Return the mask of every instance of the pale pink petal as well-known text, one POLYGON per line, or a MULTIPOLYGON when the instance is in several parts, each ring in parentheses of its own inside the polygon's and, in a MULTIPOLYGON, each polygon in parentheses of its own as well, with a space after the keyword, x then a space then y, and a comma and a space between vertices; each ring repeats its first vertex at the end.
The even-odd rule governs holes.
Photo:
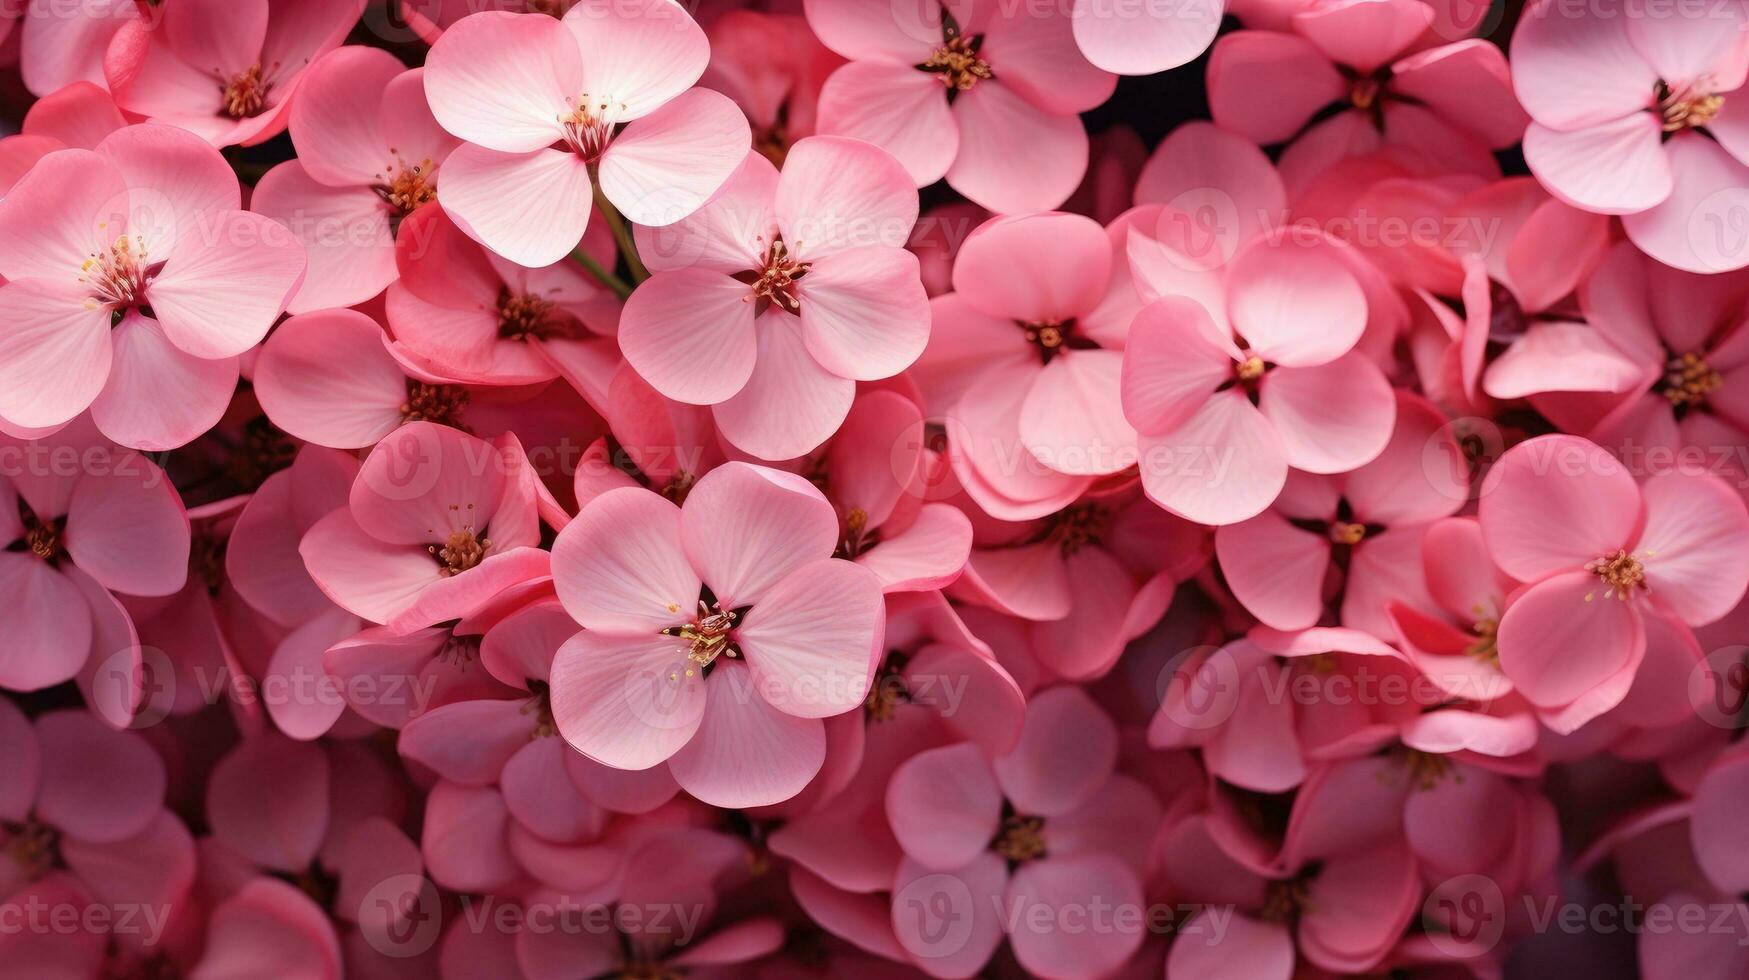
POLYGON ((1396 415, 1396 399, 1388 381, 1369 358, 1360 353, 1349 353, 1331 362, 1312 367, 1274 369, 1264 378, 1258 408, 1279 435, 1288 465, 1313 473, 1339 473, 1352 470, 1377 458, 1390 439, 1396 415))
POLYGON ((1491 397, 1508 400, 1554 391, 1595 392, 1623 392, 1631 390, 1642 378, 1645 365, 1629 360, 1596 329, 1587 325, 1565 321, 1544 321, 1531 324, 1522 336, 1489 364, 1483 379, 1483 390, 1491 397))
POLYGON ((1628 39, 1628 17, 1564 16, 1556 3, 1536 5, 1520 20, 1512 40, 1513 72, 1517 96, 1532 116, 1545 126, 1573 130, 1613 121, 1647 108, 1658 77, 1656 70, 1640 56, 1628 39))
POLYGON ((1506 56, 1493 42, 1472 38, 1419 53, 1392 65, 1391 90, 1417 100, 1448 120, 1474 133, 1490 147, 1507 147, 1521 139, 1528 120, 1514 97, 1506 56))
POLYGON ((421 591, 439 580, 438 567, 422 547, 387 544, 365 532, 348 509, 341 508, 320 521, 304 535, 299 548, 314 583, 336 604, 372 622, 385 623, 411 607, 418 599, 421 591))
POLYGON ((63 150, 43 156, 0 202, 0 274, 12 279, 39 278, 55 281, 58 288, 74 286, 88 257, 106 251, 127 230, 128 190, 121 173, 103 157, 86 150, 63 150))
POLYGON ((330 186, 360 185, 380 182, 395 161, 389 151, 392 144, 383 132, 379 114, 360 102, 361 93, 378 93, 406 70, 397 57, 382 49, 348 45, 324 55, 307 69, 289 114, 289 125, 300 162, 313 179, 330 186))
POLYGON ((79 16, 69 17, 50 0, 31 0, 19 30, 21 40, 19 66, 25 83, 32 93, 43 96, 74 82, 104 83, 104 55, 111 39, 122 27, 140 19, 137 5, 129 0, 99 0, 80 9, 79 16))
POLYGON ((762 697, 782 711, 802 717, 827 717, 857 708, 868 696, 873 662, 879 656, 886 615, 879 582, 871 572, 844 560, 824 558, 791 569, 782 580, 761 592, 736 635, 762 697))
POLYGON ((1406 845, 1384 841, 1362 857, 1328 861, 1309 887, 1308 905, 1317 910, 1301 919, 1297 937, 1306 960, 1331 971, 1358 971, 1378 962, 1400 934, 1420 906, 1421 881, 1415 858, 1406 845))
POLYGON ((237 356, 260 342, 281 312, 305 273, 306 262, 303 247, 283 226, 262 215, 232 210, 210 217, 203 232, 181 235, 167 259, 163 270, 148 286, 148 300, 169 341, 192 356, 215 359, 237 356))
POLYGON ((801 718, 778 710, 765 701, 751 672, 741 664, 719 662, 706 686, 709 691, 694 738, 672 755, 670 770, 681 787, 701 801, 714 806, 734 808, 768 805, 784 801, 800 792, 821 768, 827 754, 824 724, 816 718, 801 718))
POLYGON ((1040 462, 1053 469, 1074 474, 1099 475, 1118 472, 1134 463, 1135 431, 1125 417, 1119 391, 1125 356, 1116 350, 1067 351, 1049 363, 1028 392, 1020 412, 1019 431, 1025 446, 1040 462))
POLYGON ((856 563, 875 573, 885 592, 924 591, 942 588, 958 577, 968 561, 972 542, 972 526, 962 511, 947 504, 931 503, 922 507, 913 523, 898 533, 883 533, 881 541, 855 558, 856 563))
POLYGON ((941 38, 940 9, 928 10, 921 4, 894 4, 884 0, 806 0, 804 5, 809 25, 825 45, 844 57, 858 61, 884 62, 912 66, 924 61, 941 38))
POLYGON ((755 332, 755 309, 749 286, 717 271, 696 267, 655 274, 631 295, 622 314, 619 342, 627 361, 653 387, 666 396, 691 404, 711 405, 725 401, 743 389, 754 372, 758 348, 755 332))
POLYGON ((1119 743, 1116 726, 1082 689, 1074 686, 1060 686, 1034 696, 1029 702, 1020 742, 1011 753, 993 760, 994 771, 1008 801, 1022 814, 1047 817, 1062 815, 1084 803, 1107 781, 1116 764, 1119 743))
POLYGON ((713 413, 723 437, 740 450, 766 460, 787 460, 812 451, 832 436, 847 415, 855 395, 856 382, 827 371, 807 351, 800 327, 788 314, 769 310, 755 325, 759 349, 757 364, 746 385, 734 396, 714 406, 713 413))
MULTIPOLYGON (((1624 672, 1630 677, 1644 653, 1645 637, 1637 604, 1604 594, 1607 586, 1590 572, 1578 571, 1557 575, 1527 589, 1507 610, 1500 623, 1498 641, 1501 668, 1527 700, 1542 707, 1559 707, 1575 701, 1624 672)), ((1596 707, 1598 712, 1613 707, 1613 703, 1596 707)))
POLYGON ((1080 183, 1087 169, 1089 145, 1085 128, 1077 115, 1050 115, 998 82, 982 84, 960 93, 951 110, 961 135, 959 151, 945 175, 950 186, 978 205, 999 214, 1046 210, 1060 206, 1080 183))
POLYGON ((699 267, 729 275, 755 269, 763 259, 765 244, 782 234, 776 224, 775 203, 779 182, 778 170, 764 155, 751 151, 709 202, 677 222, 657 228, 640 225, 633 229, 640 260, 654 273, 699 267))
POLYGON ((695 736, 706 710, 706 683, 678 640, 667 636, 616 637, 585 631, 566 642, 555 657, 552 670, 552 711, 561 733, 573 747, 594 759, 617 768, 646 769, 664 762, 695 736))
POLYGON ((150 451, 180 448, 215 426, 229 405, 239 377, 239 359, 231 356, 209 361, 186 353, 168 339, 160 323, 133 310, 111 331, 112 365, 108 381, 91 406, 91 417, 103 434, 120 445, 150 451), (180 392, 176 400, 160 397, 166 388, 180 392))
POLYGON ((1277 629, 1292 630, 1314 626, 1322 614, 1324 581, 1331 562, 1331 546, 1327 538, 1295 527, 1281 512, 1271 509, 1247 521, 1220 527, 1214 539, 1222 572, 1237 599, 1262 622, 1277 629))
POLYGON ((971 550, 961 585, 980 602, 1007 614, 1033 620, 1058 620, 1069 614, 1073 599, 1060 544, 1049 541, 1008 547, 971 550))
MULTIPOLYGON (((1108 901, 1117 907, 1142 907, 1142 889, 1134 871, 1110 854, 1087 854, 1070 857, 1054 857, 1025 864, 1014 872, 1005 895, 1009 907, 1053 909, 1060 915, 1108 901)), ((1141 929, 1093 930, 1033 929, 1024 924, 1010 935, 1010 943, 1020 964, 1037 976, 1104 975, 1120 969, 1145 939, 1141 929)))
POLYGON ((169 595, 181 589, 186 578, 189 547, 189 524, 179 496, 163 472, 138 454, 116 453, 105 468, 94 468, 77 482, 69 499, 62 543, 80 569, 109 589, 134 595, 154 596, 169 595))
POLYGON ((1628 545, 1643 513, 1640 492, 1628 472, 1602 449, 1580 438, 1559 435, 1537 438, 1513 448, 1495 464, 1483 486, 1479 507, 1480 524, 1493 559, 1505 572, 1522 581, 1532 581, 1556 571, 1574 568, 1628 545))
POLYGON ((818 489, 800 476, 733 461, 709 472, 692 487, 681 510, 680 537, 687 556, 725 609, 758 603, 763 595, 804 566, 832 555, 838 532, 837 515, 818 489))
POLYGON ((577 155, 548 148, 510 154, 465 143, 450 154, 443 167, 443 209, 468 235, 497 254, 527 267, 542 267, 563 259, 576 247, 588 223, 592 189, 587 167, 577 155))
POLYGON ((899 247, 874 246, 837 251, 815 262, 799 285, 801 331, 809 353, 821 367, 840 377, 866 381, 890 377, 910 366, 923 351, 930 333, 930 303, 919 279, 916 255, 899 247))
POLYGON ((1231 341, 1218 330, 1201 304, 1183 297, 1168 296, 1148 305, 1137 315, 1125 348, 1119 387, 1125 418, 1139 430, 1151 434, 1169 431, 1188 421, 1220 386, 1232 377, 1238 354, 1231 341))
POLYGON ((1675 181, 1671 155, 1661 144, 1660 120, 1654 114, 1642 112, 1583 129, 1563 133, 1533 122, 1524 135, 1523 150, 1527 165, 1548 190, 1559 199, 1581 209, 1608 214, 1630 214, 1647 209, 1671 197, 1675 181))
POLYGON ((1203 243, 1203 251, 1214 246, 1207 265, 1216 265, 1230 259, 1235 247, 1282 220, 1287 211, 1286 192, 1272 162, 1259 148, 1241 136, 1206 122, 1186 122, 1173 130, 1150 157, 1138 177, 1134 194, 1137 204, 1161 203, 1179 216, 1170 220, 1197 216, 1203 206, 1213 205, 1222 219, 1231 219, 1231 227, 1190 229, 1206 233, 1217 232, 1212 241, 1203 243))
POLYGON ((75 82, 36 101, 25 114, 21 132, 34 136, 50 137, 69 147, 93 148, 112 132, 127 124, 107 91, 90 82, 75 82))
POLYGON ((471 787, 440 781, 429 793, 421 838, 421 848, 431 879, 442 887, 469 892, 489 892, 508 886, 523 874, 508 846, 506 832, 510 817, 500 794, 495 788, 471 787))
POLYGON ((561 136, 558 119, 572 111, 568 101, 582 91, 583 64, 574 39, 562 24, 549 18, 488 11, 447 29, 427 56, 424 83, 434 117, 452 134, 480 147, 507 153, 527 153, 552 144, 561 136))
POLYGON ((1372 73, 1394 58, 1427 29, 1433 18, 1433 8, 1426 4, 1407 0, 1356 0, 1302 9, 1293 15, 1294 29, 1313 43, 1329 58, 1364 75, 1372 73))
POLYGON ((59 684, 74 677, 83 666, 90 651, 92 628, 90 613, 82 607, 85 601, 71 581, 28 552, 0 554, 0 580, 7 594, 15 597, 3 634, 4 657, 0 657, 0 685, 15 691, 30 691, 59 684))
POLYGON ((362 185, 333 187, 316 182, 299 161, 289 161, 273 168, 258 182, 251 198, 251 208, 289 228, 304 248, 308 266, 305 278, 287 305, 288 312, 296 313, 355 305, 370 300, 396 279, 395 240, 390 228, 390 210, 374 188, 362 185))
POLYGON ((598 178, 601 192, 626 218, 638 224, 658 226, 671 224, 693 213, 710 198, 740 166, 752 141, 746 118, 728 97, 706 89, 692 89, 628 125, 612 142, 599 160, 598 178))
POLYGON ((937 872, 909 859, 901 862, 892 884, 891 923, 898 942, 919 970, 945 980, 977 976, 1003 940, 1005 928, 1002 899, 1009 878, 1003 858, 987 851, 965 866, 950 872, 937 872))
POLYGON ((1082 54, 1099 69, 1125 75, 1149 75, 1183 65, 1200 55, 1213 41, 1221 19, 1221 6, 1213 3, 1189 5, 1188 9, 1159 11, 1118 0, 1077 0, 1073 8, 1073 35, 1082 54))
POLYGON ((1229 391, 1212 397, 1177 429, 1138 439, 1140 474, 1149 498, 1171 512, 1194 522, 1216 525, 1231 524, 1255 516, 1274 502, 1286 481, 1288 466, 1285 446, 1274 425, 1238 391, 1229 391))
POLYGON ((87 408, 95 400, 108 379, 113 355, 110 336, 111 313, 102 307, 87 308, 80 293, 61 284, 32 279, 9 282, 0 287, 0 316, 8 325, 8 353, 0 359, 0 416, 17 426, 36 428, 62 425, 87 408))
POLYGON ((1343 492, 1358 521, 1390 527, 1427 523, 1454 513, 1469 497, 1468 465, 1443 413, 1429 401, 1398 390, 1396 421, 1386 448, 1375 459, 1349 474, 1343 492))
POLYGON ((1641 487, 1646 504, 1646 523, 1635 552, 1643 556, 1654 598, 1691 626, 1701 626, 1719 619, 1736 606, 1749 582, 1749 562, 1744 561, 1745 548, 1749 546, 1749 516, 1738 493, 1721 481, 1708 475, 1674 472, 1655 475, 1641 487))
POLYGON ((580 91, 609 105, 621 121, 642 118, 689 90, 703 72, 710 58, 710 42, 684 6, 671 0, 618 0, 577 4, 563 19, 581 55, 582 73, 580 91))
POLYGON ((1744 186, 1749 183, 1749 168, 1715 142, 1692 134, 1674 138, 1661 150, 1669 162, 1669 174, 1675 188, 1667 197, 1648 203, 1648 209, 1622 218, 1629 238, 1646 254, 1669 266, 1695 273, 1719 273, 1749 266, 1749 252, 1733 236, 1744 205, 1744 186))
POLYGON ((817 126, 820 133, 861 139, 888 152, 900 162, 916 186, 926 186, 944 177, 960 149, 960 130, 938 79, 911 66, 870 61, 854 61, 837 69, 828 79, 820 94, 817 126))
POLYGON ((1092 110, 1111 98, 1117 79, 1107 71, 1090 64, 1077 44, 1074 23, 1065 11, 1028 10, 993 18, 979 48, 979 56, 999 68, 1001 82, 1037 107, 1053 113, 1068 114, 1092 110))
POLYGON ((1003 799, 987 758, 976 744, 964 743, 920 752, 895 769, 886 793, 886 810, 892 829, 908 857, 932 869, 949 870, 965 866, 987 847, 999 828, 1003 799))
POLYGON ((1308 241, 1301 236, 1291 236, 1284 242, 1273 242, 1266 237, 1240 249, 1229 264, 1227 316, 1234 330, 1243 337, 1249 348, 1269 362, 1288 367, 1309 367, 1328 363, 1350 351, 1366 326, 1367 314, 1365 295, 1330 241, 1319 239, 1308 241))
POLYGON ((537 719, 528 711, 526 698, 469 700, 434 707, 408 721, 397 739, 397 750, 403 758, 424 765, 446 780, 472 786, 496 784, 508 760, 532 740, 537 719))
POLYGON ((681 547, 681 511, 662 496, 640 488, 621 488, 601 494, 564 528, 553 545, 555 587, 568 612, 587 628, 619 634, 650 633, 688 621, 695 614, 700 588, 700 579, 681 547))
POLYGON ((1024 322, 1068 320, 1086 313, 1099 304, 1111 272, 1111 245, 1100 225, 1084 216, 1054 212, 999 218, 981 225, 963 242, 955 264, 953 282, 956 293, 990 316, 1024 322))
POLYGON ((408 398, 408 378, 382 344, 382 328, 367 316, 350 310, 335 309, 291 317, 271 335, 256 361, 252 379, 263 410, 278 427, 300 438, 332 448, 355 449, 373 446, 402 422, 401 408, 408 398))

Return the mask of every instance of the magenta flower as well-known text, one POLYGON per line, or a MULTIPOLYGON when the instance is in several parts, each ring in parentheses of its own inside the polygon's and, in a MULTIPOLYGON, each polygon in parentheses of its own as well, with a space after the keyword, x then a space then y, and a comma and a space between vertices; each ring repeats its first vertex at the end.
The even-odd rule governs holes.
POLYGON ((181 446, 219 421, 238 378, 238 357, 263 338, 304 274, 304 249, 282 228, 261 216, 241 211, 237 180, 216 150, 184 131, 163 126, 132 126, 109 135, 94 151, 70 149, 45 156, 0 204, 0 276, 0 315, 17 325, 0 363, 0 416, 20 427, 53 427, 89 408, 100 430, 118 443, 147 450, 181 446), (157 397, 167 384, 183 393, 176 400, 157 397))
POLYGON ((692 87, 708 63, 709 45, 703 32, 675 0, 637 0, 606 13, 588 4, 557 20, 549 16, 488 11, 458 21, 440 36, 427 58, 426 93, 439 124, 466 143, 448 160, 444 205, 467 234, 506 259, 533 267, 551 265, 573 251, 587 226, 591 195, 596 189, 628 219, 641 225, 666 225, 685 217, 709 199, 741 162, 752 139, 745 118, 725 95, 692 87))
POLYGON ((1103 103, 1115 88, 1115 77, 1090 65, 1077 47, 1068 11, 1056 5, 975 7, 957 3, 890 4, 884 0, 810 0, 805 4, 810 25, 827 47, 852 60, 828 78, 819 98, 819 132, 868 140, 893 154, 919 188, 941 179, 974 202, 997 214, 1044 210, 1059 207, 1079 185, 1089 160, 1087 132, 1076 114, 1103 103))
POLYGON ((669 229, 638 231, 639 253, 655 274, 627 300, 618 337, 626 359, 658 392, 679 401, 710 406, 724 436, 742 450, 764 459, 785 460, 814 450, 838 428, 849 410, 857 382, 887 378, 912 365, 928 340, 930 317, 915 256, 902 248, 917 217, 917 194, 890 156, 857 140, 814 136, 791 148, 781 175, 764 157, 751 153, 710 204, 669 229))
POLYGON ((838 518, 820 492, 800 477, 743 463, 729 463, 702 477, 679 508, 654 492, 628 486, 597 496, 555 541, 555 583, 565 607, 585 629, 561 648, 552 669, 552 706, 561 734, 584 755, 617 768, 646 769, 666 761, 682 789, 715 806, 752 806, 776 803, 795 795, 819 771, 827 748, 823 719, 855 709, 866 698, 880 653, 884 622, 880 583, 872 572, 832 556, 838 535, 838 518))

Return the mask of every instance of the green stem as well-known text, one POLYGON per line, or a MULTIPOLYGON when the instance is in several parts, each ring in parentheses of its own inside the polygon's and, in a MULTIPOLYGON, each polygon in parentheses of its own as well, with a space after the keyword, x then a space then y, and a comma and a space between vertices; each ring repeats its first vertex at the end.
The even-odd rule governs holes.
POLYGON ((578 262, 595 278, 623 300, 631 294, 633 287, 612 272, 602 267, 600 263, 586 253, 581 247, 573 252, 571 257, 578 262))
POLYGON ((608 223, 614 239, 625 262, 634 283, 640 283, 649 278, 649 272, 641 261, 630 229, 620 214, 606 198, 597 186, 594 193, 594 202, 597 209, 608 223))

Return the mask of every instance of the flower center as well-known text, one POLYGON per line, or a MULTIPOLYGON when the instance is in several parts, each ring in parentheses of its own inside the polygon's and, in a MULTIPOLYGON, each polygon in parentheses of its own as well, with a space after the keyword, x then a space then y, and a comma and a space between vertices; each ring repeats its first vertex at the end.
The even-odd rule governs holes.
POLYGON ((1366 536, 1368 530, 1364 524, 1341 521, 1331 522, 1328 533, 1331 541, 1336 544, 1352 546, 1359 544, 1366 536))
POLYGON ((1244 383, 1254 382, 1263 376, 1266 371, 1266 364, 1260 356, 1252 355, 1234 365, 1234 376, 1237 381, 1244 383))
POLYGON ((377 194, 403 217, 436 199, 437 193, 433 161, 427 158, 409 167, 403 163, 393 168, 387 182, 376 187, 377 194))
POLYGON ((433 659, 464 670, 478 659, 483 637, 479 635, 458 635, 451 633, 436 653, 433 659))
POLYGON ((902 670, 909 659, 899 651, 891 649, 865 701, 865 708, 872 721, 891 721, 896 715, 896 709, 900 704, 909 703, 910 695, 902 670))
POLYGON ((4 852, 12 857, 23 870, 27 880, 34 880, 60 864, 59 835, 54 829, 32 820, 27 819, 23 824, 7 824, 0 827, 8 836, 3 847, 4 852))
POLYGON ((530 680, 528 686, 533 694, 522 708, 521 713, 535 716, 535 725, 531 740, 549 737, 557 734, 556 720, 552 712, 549 686, 542 682, 530 680))
MULTIPOLYGON (((712 666, 719 655, 725 654, 731 658, 738 656, 737 650, 730 644, 737 616, 733 610, 724 611, 717 603, 699 599, 698 615, 692 622, 678 627, 670 627, 659 631, 664 635, 677 637, 686 642, 684 649, 688 660, 694 665, 685 668, 683 675, 690 678, 712 666)), ((670 681, 677 681, 679 676, 671 672, 670 681)))
POLYGON ((850 510, 844 517, 845 533, 836 556, 851 560, 875 545, 878 541, 878 529, 869 529, 869 515, 863 508, 857 507, 850 510))
POLYGON ((678 505, 684 503, 687 496, 697 481, 697 477, 690 473, 682 471, 674 474, 660 491, 661 495, 678 505))
POLYGON ((1067 350, 1097 346, 1075 334, 1077 323, 1074 317, 1062 320, 1038 321, 1016 321, 1026 342, 1035 347, 1042 363, 1048 364, 1055 357, 1067 350))
POLYGON ((927 60, 918 67, 925 71, 935 73, 949 89, 960 91, 969 90, 981 80, 994 78, 990 64, 978 57, 977 51, 980 46, 980 39, 954 35, 932 52, 927 60))
POLYGON ((1710 366, 1701 353, 1691 351, 1671 358, 1666 363, 1664 375, 1659 386, 1665 398, 1674 406, 1698 406, 1705 403, 1709 394, 1721 388, 1725 382, 1722 374, 1710 366))
POLYGON ((989 848, 1011 862, 1019 863, 1042 858, 1048 852, 1043 834, 1044 818, 1017 814, 1012 814, 1004 818, 1001 828, 989 848))
POLYGON ((501 292, 497 308, 500 338, 512 340, 546 339, 563 333, 550 315, 554 307, 552 302, 531 294, 513 294, 506 288, 501 292))
MULTIPOLYGON (((1584 567, 1597 576, 1608 586, 1603 593, 1606 598, 1612 596, 1625 602, 1634 590, 1650 589, 1645 580, 1645 570, 1640 558, 1623 550, 1617 551, 1594 560, 1584 567)), ((1590 593, 1585 596, 1586 601, 1592 600, 1596 593, 1590 593)))
POLYGON ((1498 665, 1499 659, 1497 641, 1498 623, 1497 619, 1483 617, 1474 622, 1472 629, 1475 639, 1464 651, 1468 655, 1483 662, 1498 665))
POLYGON ((1429 790, 1434 788, 1449 775, 1453 773, 1454 767, 1450 757, 1411 749, 1401 752, 1401 760, 1410 785, 1414 789, 1429 790))
MULTIPOLYGON (((479 534, 471 522, 456 530, 450 532, 442 545, 430 545, 427 549, 440 567, 439 574, 447 578, 464 572, 481 564, 492 544, 489 538, 479 534)), ((451 504, 449 510, 458 512, 462 509, 459 505, 451 504)), ((466 507, 469 512, 475 508, 470 502, 466 507)))
POLYGON ((1294 878, 1269 882, 1263 905, 1257 916, 1264 921, 1275 923, 1287 923, 1295 921, 1308 904, 1309 896, 1309 875, 1301 875, 1294 878))
POLYGON ((410 378, 407 382, 408 398, 399 408, 403 422, 426 421, 450 426, 467 431, 461 420, 470 399, 469 393, 462 385, 428 384, 410 378))
POLYGON ((225 114, 234 119, 240 119, 255 116, 261 112, 272 83, 263 81, 261 65, 255 65, 229 79, 222 89, 225 114))
POLYGON ((211 595, 217 595, 225 579, 225 562, 229 539, 221 535, 196 531, 192 538, 189 563, 190 577, 203 583, 211 595))
POLYGON ((1373 110, 1378 103, 1383 91, 1382 83, 1375 77, 1369 75, 1357 77, 1350 81, 1349 100, 1356 109, 1366 112, 1373 110))
POLYGON ((79 281, 92 290, 97 304, 120 310, 140 304, 151 277, 143 237, 122 235, 104 252, 91 254, 80 267, 79 281))
POLYGON ((1065 557, 1074 554, 1087 545, 1099 543, 1108 528, 1112 516, 1109 509, 1099 504, 1086 503, 1071 506, 1058 513, 1047 535, 1048 539, 1058 543, 1065 557))
MULTIPOLYGON (((572 150, 589 162, 595 162, 611 141, 617 124, 613 115, 609 111, 613 104, 607 100, 591 101, 588 93, 582 93, 570 113, 559 117, 563 139, 572 150)), ((625 108, 622 103, 619 108, 622 112, 625 108)))
POLYGON ((1662 119, 1662 130, 1668 133, 1704 126, 1713 121, 1721 110, 1724 100, 1720 95, 1696 91, 1691 87, 1676 89, 1661 81, 1656 84, 1655 93, 1657 109, 1662 119))
POLYGON ((34 510, 20 496, 17 500, 18 511, 24 532, 21 538, 14 542, 8 550, 19 551, 27 550, 44 560, 53 563, 63 552, 61 536, 65 523, 65 517, 45 521, 38 517, 34 510))
POLYGON ((801 300, 795 284, 804 277, 811 267, 811 263, 796 260, 791 254, 789 248, 781 238, 776 238, 765 250, 758 268, 737 274, 733 277, 752 286, 751 291, 744 301, 752 301, 756 304, 755 315, 760 315, 773 305, 788 313, 799 315, 801 300))

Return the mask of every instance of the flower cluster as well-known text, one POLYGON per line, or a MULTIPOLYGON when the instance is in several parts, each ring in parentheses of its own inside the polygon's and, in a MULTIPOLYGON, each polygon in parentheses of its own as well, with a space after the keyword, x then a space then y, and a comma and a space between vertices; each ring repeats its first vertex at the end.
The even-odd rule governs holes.
POLYGON ((1749 968, 1749 154, 1749 1, 1457 3, 1433 0, 17 0, 0 8, 0 978, 674 980, 682 977, 1493 978, 1568 975, 1740 980, 1749 968))

